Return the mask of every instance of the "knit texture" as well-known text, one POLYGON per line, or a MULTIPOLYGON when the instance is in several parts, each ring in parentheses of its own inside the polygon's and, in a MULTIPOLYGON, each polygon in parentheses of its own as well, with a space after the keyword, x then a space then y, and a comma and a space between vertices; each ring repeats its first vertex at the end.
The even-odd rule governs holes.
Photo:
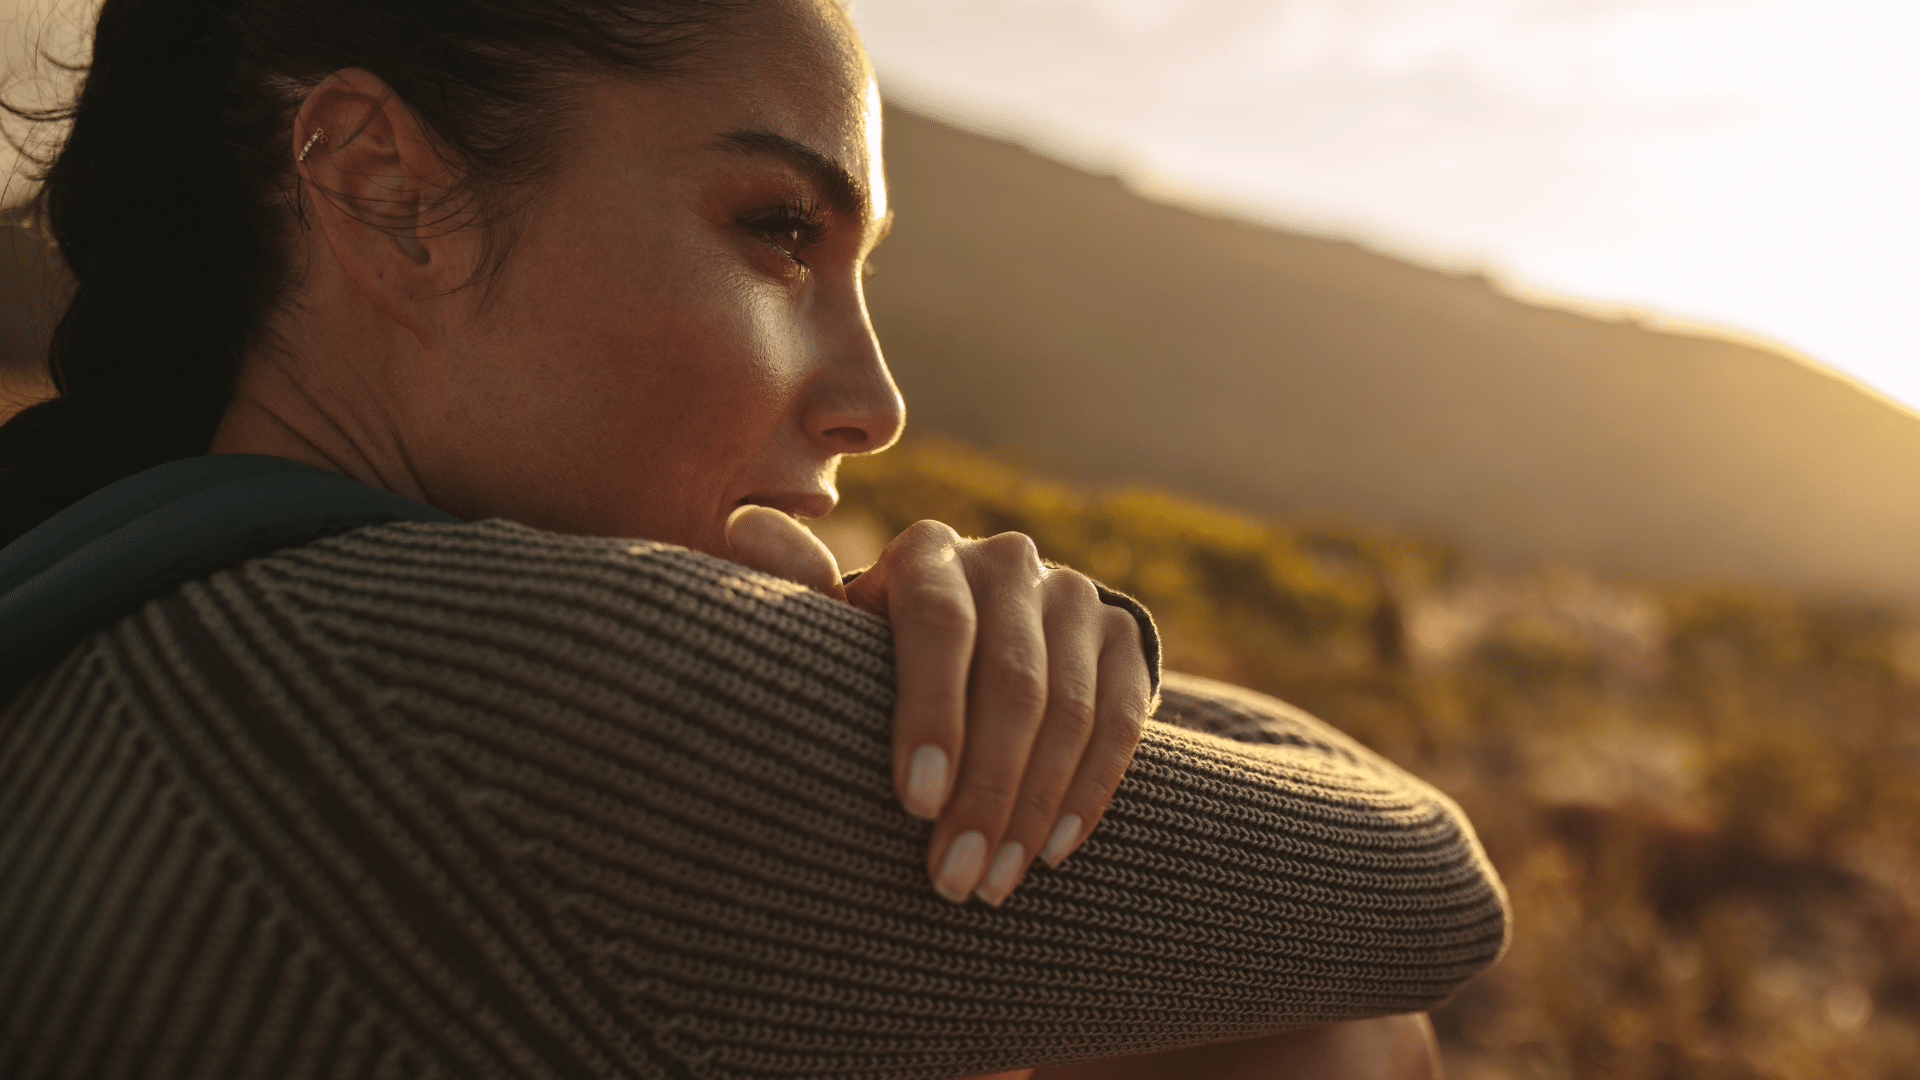
POLYGON ((12 1078, 672 1077, 939 1078, 1250 1036, 1306 1023, 1433 1007, 1498 956, 1506 937, 1505 896, 1455 805, 1314 719, 1257 694, 1169 674, 1158 715, 1244 741, 1150 722, 1128 775, 1097 831, 1058 871, 1038 866, 1001 909, 942 901, 924 877, 929 826, 900 810, 890 785, 891 639, 882 621, 789 584, 666 545, 579 538, 496 523, 378 525, 278 553, 188 584, 84 642, 0 715, 0 1076, 12 1078))

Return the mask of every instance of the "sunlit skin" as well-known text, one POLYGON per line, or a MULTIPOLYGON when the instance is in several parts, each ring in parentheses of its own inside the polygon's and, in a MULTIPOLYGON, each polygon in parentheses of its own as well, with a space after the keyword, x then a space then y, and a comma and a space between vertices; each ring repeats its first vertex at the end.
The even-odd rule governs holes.
POLYGON ((898 681, 893 776, 904 807, 935 822, 926 865, 934 889, 954 902, 1003 903, 1056 833, 1065 857, 1092 831, 1126 768, 1142 728, 1149 683, 1137 626, 1074 571, 1045 569, 1025 536, 968 541, 931 522, 898 536, 875 566, 844 590, 831 557, 794 519, 829 513, 840 456, 882 450, 900 435, 905 412, 867 318, 862 288, 864 261, 890 225, 876 82, 842 10, 830 0, 793 0, 736 20, 716 41, 716 56, 669 78, 587 82, 553 171, 509 202, 473 203, 412 113, 376 75, 351 68, 332 74, 306 96, 287 138, 304 188, 291 291, 246 359, 211 452, 272 454, 314 464, 473 519, 504 518, 557 532, 664 540, 796 580, 887 618, 894 628, 898 681), (943 766, 914 772, 931 747, 943 766), (492 275, 488 241, 506 250, 492 275))
POLYGON ((337 133, 308 156, 315 185, 355 200, 315 196, 310 209, 332 251, 308 251, 299 306, 278 322, 279 338, 294 355, 388 357, 350 369, 298 363, 266 349, 246 371, 238 401, 213 449, 281 433, 304 456, 469 519, 502 517, 561 532, 654 538, 725 556, 727 515, 749 501, 809 517, 830 511, 838 454, 877 451, 898 437, 904 410, 865 315, 860 270, 887 225, 885 184, 877 151, 878 98, 860 63, 829 39, 807 48, 768 49, 764 64, 699 66, 682 78, 601 84, 591 95, 592 138, 570 139, 566 165, 534 194, 498 276, 484 287, 460 288, 480 264, 482 231, 454 218, 416 230, 426 265, 399 258, 392 239, 357 222, 369 206, 402 218, 446 181, 419 131, 372 76, 342 72, 309 98, 310 126, 337 133), (843 171, 848 191, 821 184, 777 142, 809 149, 843 171), (369 294, 386 310, 365 311, 369 294))

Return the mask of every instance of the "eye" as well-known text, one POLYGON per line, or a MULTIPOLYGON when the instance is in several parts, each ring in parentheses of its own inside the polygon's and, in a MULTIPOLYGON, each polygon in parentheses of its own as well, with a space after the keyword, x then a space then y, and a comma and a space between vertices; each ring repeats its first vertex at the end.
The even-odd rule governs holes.
POLYGON ((763 237, 793 263, 803 269, 807 265, 803 257, 805 252, 820 242, 826 231, 824 216, 817 206, 809 202, 784 202, 778 206, 765 208, 748 215, 739 222, 743 227, 763 237))
POLYGON ((800 227, 783 225, 765 231, 765 235, 779 248, 797 262, 801 261, 799 257, 810 245, 807 230, 800 227))

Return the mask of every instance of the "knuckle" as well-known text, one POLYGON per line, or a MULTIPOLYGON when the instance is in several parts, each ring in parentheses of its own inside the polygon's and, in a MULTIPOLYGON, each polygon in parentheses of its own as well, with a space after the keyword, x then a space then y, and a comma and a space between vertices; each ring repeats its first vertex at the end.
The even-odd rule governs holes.
POLYGON ((1145 697, 1136 702, 1129 702, 1126 708, 1118 710, 1112 720, 1115 732, 1130 747, 1138 743, 1145 733, 1146 723, 1145 697))
POLYGON ((962 796, 968 804, 978 807, 1003 808, 1013 804, 1019 793, 1019 779, 1015 777, 996 772, 967 778, 964 784, 962 796))
POLYGON ((901 540, 917 546, 940 546, 951 545, 959 540, 959 534, 945 523, 931 519, 922 519, 909 526, 898 535, 901 540))
POLYGON ((1090 578, 1076 570, 1064 566, 1053 570, 1047 576, 1046 587, 1050 595, 1075 606, 1090 610, 1102 607, 1097 587, 1090 578))
POLYGON ((942 589, 929 588, 914 592, 908 599, 905 616, 922 628, 943 635, 959 637, 973 635, 977 625, 977 614, 970 599, 942 589))
POLYGON ((1055 801, 1038 792, 1023 791, 1015 802, 1008 832, 1037 830, 1053 818, 1057 806, 1055 801))
POLYGON ((1134 746, 1146 732, 1148 693, 1144 690, 1137 695, 1129 693, 1106 705, 1097 718, 1096 724, 1103 740, 1110 740, 1115 745, 1134 746))
POLYGON ((1078 685, 1069 687, 1057 687, 1052 689, 1047 702, 1048 724, 1063 727, 1076 736, 1082 736, 1092 728, 1096 713, 1097 703, 1089 689, 1078 685))
POLYGON ((1110 636, 1127 643, 1138 644, 1142 638, 1138 622, 1130 612, 1118 607, 1103 605, 1102 619, 1105 631, 1110 636))
POLYGON ((978 549, 995 560, 1038 571, 1042 567, 1037 545, 1027 534, 1016 532, 1004 532, 978 542, 978 549))
POLYGON ((1050 703, 1046 679, 1036 673, 1030 661, 1024 663, 1018 663, 993 677, 992 692, 1002 705, 1019 715, 1040 716, 1050 703))

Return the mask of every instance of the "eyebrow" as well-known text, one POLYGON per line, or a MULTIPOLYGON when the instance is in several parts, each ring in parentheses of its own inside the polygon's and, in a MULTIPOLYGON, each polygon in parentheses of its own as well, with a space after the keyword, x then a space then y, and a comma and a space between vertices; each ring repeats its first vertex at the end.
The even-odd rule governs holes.
POLYGON ((838 162, 812 147, 780 135, 762 130, 736 130, 722 135, 716 142, 716 148, 735 153, 778 158, 800 170, 820 188, 833 209, 857 216, 868 203, 865 185, 838 162))

